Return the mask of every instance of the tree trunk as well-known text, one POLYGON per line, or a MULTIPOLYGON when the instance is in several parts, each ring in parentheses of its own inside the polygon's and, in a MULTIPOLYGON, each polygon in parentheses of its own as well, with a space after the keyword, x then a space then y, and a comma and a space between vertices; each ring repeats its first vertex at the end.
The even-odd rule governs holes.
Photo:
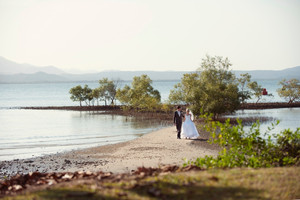
POLYGON ((217 117, 216 118, 217 114, 215 112, 213 115, 213 121, 215 121, 217 117))
POLYGON ((261 98, 257 98, 259 99, 255 102, 258 103, 260 99, 261 98))

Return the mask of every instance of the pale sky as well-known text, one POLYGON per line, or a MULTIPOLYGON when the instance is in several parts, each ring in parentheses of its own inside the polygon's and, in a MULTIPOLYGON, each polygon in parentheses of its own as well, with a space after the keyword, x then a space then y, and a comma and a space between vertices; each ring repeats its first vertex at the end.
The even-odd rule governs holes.
POLYGON ((246 70, 265 69, 279 70, 300 65, 300 0, 0 0, 0 56, 19 63, 27 63, 40 66, 53 65, 62 69, 91 70, 101 71, 106 70, 194 70, 199 67, 201 60, 206 54, 227 57, 233 64, 232 69, 246 70))

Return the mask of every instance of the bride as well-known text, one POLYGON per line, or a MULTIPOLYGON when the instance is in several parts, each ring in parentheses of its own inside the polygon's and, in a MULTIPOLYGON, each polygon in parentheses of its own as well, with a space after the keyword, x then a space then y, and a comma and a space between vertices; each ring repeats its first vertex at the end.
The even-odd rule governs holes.
POLYGON ((186 109, 186 115, 184 117, 184 121, 182 126, 181 137, 182 138, 191 139, 189 138, 195 139, 199 137, 199 134, 194 123, 193 122, 193 116, 192 112, 188 109, 186 109))

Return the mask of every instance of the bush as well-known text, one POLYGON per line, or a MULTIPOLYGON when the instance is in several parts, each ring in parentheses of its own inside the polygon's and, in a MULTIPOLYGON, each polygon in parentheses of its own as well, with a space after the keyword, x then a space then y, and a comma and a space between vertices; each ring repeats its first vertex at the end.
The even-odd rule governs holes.
POLYGON ((131 84, 132 86, 125 85, 123 89, 118 88, 116 95, 117 99, 126 107, 130 107, 136 110, 145 111, 153 111, 157 110, 160 106, 161 97, 159 91, 154 89, 151 84, 152 84, 152 80, 146 75, 142 75, 140 76, 135 76, 131 84))
POLYGON ((214 121, 208 115, 204 116, 205 122, 204 128, 210 132, 211 137, 209 142, 218 144, 222 149, 217 157, 207 156, 203 158, 198 158, 194 161, 189 161, 183 165, 194 165, 205 168, 216 168, 249 167, 256 168, 263 167, 280 166, 293 165, 299 163, 300 157, 300 127, 294 132, 288 129, 283 131, 278 134, 271 134, 270 132, 279 122, 279 121, 271 126, 265 133, 261 133, 259 120, 253 124, 248 132, 245 131, 241 120, 237 120, 238 125, 234 126, 230 124, 230 119, 227 119, 224 124, 214 121))

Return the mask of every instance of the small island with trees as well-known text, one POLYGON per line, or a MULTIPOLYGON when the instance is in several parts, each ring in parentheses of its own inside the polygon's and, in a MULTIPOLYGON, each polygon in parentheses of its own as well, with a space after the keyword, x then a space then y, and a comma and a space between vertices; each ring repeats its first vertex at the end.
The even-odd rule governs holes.
MULTIPOLYGON (((127 110, 132 109, 143 111, 160 111, 158 110, 168 111, 168 108, 172 108, 176 105, 190 105, 195 114, 213 113, 213 118, 218 118, 219 115, 233 112, 239 109, 256 109, 273 108, 296 107, 300 107, 300 82, 298 79, 284 80, 280 81, 281 88, 277 90, 278 95, 288 102, 272 102, 260 103, 259 101, 265 96, 273 96, 272 94, 264 92, 264 88, 255 81, 251 81, 251 77, 248 73, 242 74, 238 77, 230 70, 231 64, 227 57, 224 59, 219 56, 212 57, 208 56, 203 60, 200 68, 193 72, 184 74, 180 83, 174 85, 174 89, 170 89, 169 99, 165 102, 161 102, 160 93, 151 85, 152 81, 146 74, 134 77, 130 86, 126 85, 120 89, 121 80, 110 80, 106 78, 99 80, 99 87, 92 89, 87 85, 82 86, 80 85, 70 88, 71 100, 79 102, 81 108, 83 105, 83 101, 87 107, 93 106, 97 106, 103 101, 102 105, 108 106, 113 106, 127 110), (250 99, 256 100, 254 104, 246 101, 250 99)), ((92 110, 93 108, 89 108, 86 110, 92 110)), ((87 108, 82 108, 84 110, 87 108)), ((99 108, 94 108, 96 110, 99 108)))

